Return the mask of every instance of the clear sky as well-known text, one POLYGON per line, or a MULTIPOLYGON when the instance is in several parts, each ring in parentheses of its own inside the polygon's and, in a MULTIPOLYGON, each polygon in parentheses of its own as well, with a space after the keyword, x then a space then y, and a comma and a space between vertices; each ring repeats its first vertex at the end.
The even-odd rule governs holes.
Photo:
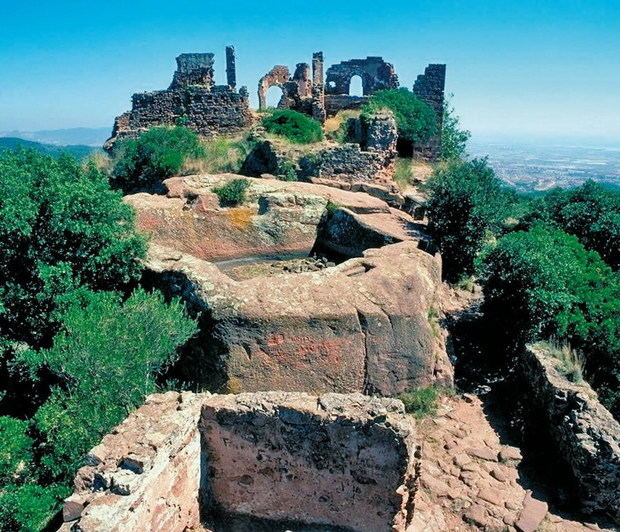
POLYGON ((312 51, 323 50, 327 66, 345 59, 379 55, 395 65, 402 85, 409 87, 428 62, 447 63, 447 90, 455 95, 453 100, 465 126, 477 134, 592 136, 620 140, 620 0, 440 0, 308 1, 184 0, 30 1, 0 0, 0 130, 111 126, 115 116, 128 109, 132 92, 167 88, 175 67, 174 56, 184 52, 216 52, 216 82, 225 80, 224 46, 233 43, 237 51, 237 83, 248 86, 255 105, 257 80, 275 64, 310 62, 312 51))

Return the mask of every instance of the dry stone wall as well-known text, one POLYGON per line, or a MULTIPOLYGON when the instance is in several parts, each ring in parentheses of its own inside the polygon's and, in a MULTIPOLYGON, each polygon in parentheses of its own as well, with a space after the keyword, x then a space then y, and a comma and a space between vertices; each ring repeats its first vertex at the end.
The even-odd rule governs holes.
POLYGON ((563 457, 570 467, 581 492, 581 501, 586 511, 606 513, 620 526, 620 500, 617 495, 620 484, 620 425, 600 403, 594 391, 584 382, 577 384, 568 381, 558 370, 559 360, 550 355, 549 348, 542 344, 536 344, 528 347, 519 359, 519 366, 527 388, 528 403, 532 403, 547 423, 549 433, 556 447, 557 455, 563 457))
POLYGON ((439 159, 441 148, 441 132, 443 124, 443 113, 445 94, 446 64, 431 64, 426 67, 424 74, 419 75, 416 80, 413 87, 413 92, 434 110, 437 118, 437 134, 427 142, 414 144, 413 149, 413 153, 416 157, 432 161, 439 159))
POLYGON ((413 515, 413 500, 417 488, 418 450, 410 420, 406 418, 401 401, 354 395, 326 394, 318 397, 302 393, 268 392, 225 396, 169 392, 148 397, 145 404, 112 431, 89 454, 90 465, 80 469, 75 479, 75 492, 65 501, 63 532, 118 532, 130 530, 137 532, 183 532, 189 530, 311 530, 318 525, 321 530, 382 531, 404 532, 413 515))

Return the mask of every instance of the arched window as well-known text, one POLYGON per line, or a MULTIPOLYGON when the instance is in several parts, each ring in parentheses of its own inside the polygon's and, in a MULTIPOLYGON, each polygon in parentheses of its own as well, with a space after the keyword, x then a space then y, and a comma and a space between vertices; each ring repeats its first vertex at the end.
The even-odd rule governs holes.
POLYGON ((267 95, 266 99, 267 107, 277 108, 283 95, 283 91, 281 87, 275 85, 270 87, 267 91, 267 95))
POLYGON ((349 95, 354 96, 363 96, 363 84, 362 79, 360 75, 355 75, 351 77, 349 87, 349 95))

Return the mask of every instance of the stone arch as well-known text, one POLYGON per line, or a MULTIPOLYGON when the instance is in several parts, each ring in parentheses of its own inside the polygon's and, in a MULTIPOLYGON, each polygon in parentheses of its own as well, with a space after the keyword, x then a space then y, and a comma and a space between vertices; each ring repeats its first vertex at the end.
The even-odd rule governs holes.
POLYGON ((358 74, 354 74, 349 78, 349 83, 348 94, 351 96, 360 96, 364 95, 363 78, 358 74))
POLYGON ((282 103, 284 98, 284 91, 282 86, 278 84, 275 84, 268 87, 266 91, 266 97, 265 101, 268 108, 275 108, 279 107, 282 103))
POLYGON ((398 87, 398 79, 394 69, 393 65, 384 61, 381 57, 368 57, 365 59, 353 59, 330 66, 326 73, 326 94, 349 95, 350 83, 352 77, 356 75, 362 78, 363 95, 367 96, 380 89, 389 89, 398 87))
POLYGON ((283 92, 283 96, 286 96, 286 85, 290 78, 290 74, 289 70, 286 66, 278 65, 272 68, 268 73, 259 80, 258 85, 258 91, 259 109, 263 109, 267 108, 267 92, 270 87, 277 86, 281 88, 283 92))

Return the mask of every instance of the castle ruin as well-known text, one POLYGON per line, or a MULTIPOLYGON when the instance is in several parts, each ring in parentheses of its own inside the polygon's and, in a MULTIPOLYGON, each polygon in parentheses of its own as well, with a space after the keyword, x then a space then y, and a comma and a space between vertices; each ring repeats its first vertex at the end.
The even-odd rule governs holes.
MULTIPOLYGON (((214 84, 214 53, 186 53, 176 57, 177 67, 169 89, 133 94, 132 109, 116 118, 112 134, 104 147, 110 151, 118 139, 134 138, 150 127, 181 124, 208 138, 220 135, 235 135, 253 124, 247 88, 242 87, 237 91, 236 61, 234 48, 229 45, 226 49, 226 85, 220 86, 214 84)), ((286 65, 276 65, 258 81, 259 110, 267 108, 267 91, 275 85, 283 91, 277 107, 281 109, 291 109, 308 115, 321 122, 343 110, 360 108, 376 90, 399 88, 399 82, 394 66, 380 57, 370 56, 364 59, 352 59, 335 64, 324 70, 323 52, 314 52, 311 63, 298 63, 292 75, 286 65), (350 95, 351 79, 358 75, 362 80, 363 96, 350 95)), ((424 74, 419 75, 413 86, 413 92, 422 100, 433 108, 437 117, 438 134, 429 141, 412 146, 414 156, 434 161, 439 157, 446 68, 444 64, 431 64, 426 67, 424 74)))

